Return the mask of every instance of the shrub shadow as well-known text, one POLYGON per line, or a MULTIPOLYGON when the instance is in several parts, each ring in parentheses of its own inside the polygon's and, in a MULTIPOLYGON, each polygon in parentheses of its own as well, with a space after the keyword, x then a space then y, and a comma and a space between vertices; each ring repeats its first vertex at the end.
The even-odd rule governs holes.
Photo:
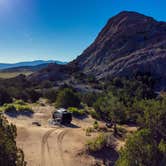
POLYGON ((5 114, 13 118, 17 118, 19 116, 23 116, 32 117, 34 113, 30 111, 19 111, 21 112, 17 111, 5 111, 5 114))
POLYGON ((85 113, 85 115, 73 115, 74 118, 81 120, 86 119, 88 117, 85 113))
POLYGON ((119 156, 118 152, 113 148, 115 147, 106 147, 99 152, 90 153, 90 155, 91 155, 96 159, 102 160, 104 165, 109 166, 114 166, 116 161, 117 161, 117 160, 119 156))

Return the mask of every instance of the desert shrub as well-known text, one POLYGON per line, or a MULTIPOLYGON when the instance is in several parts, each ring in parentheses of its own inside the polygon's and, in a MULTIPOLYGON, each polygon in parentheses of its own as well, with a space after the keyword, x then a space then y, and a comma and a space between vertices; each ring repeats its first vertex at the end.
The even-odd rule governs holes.
POLYGON ((120 126, 117 126, 117 131, 118 135, 122 137, 123 138, 125 138, 127 134, 127 130, 124 128, 120 126))
POLYGON ((86 104, 88 105, 86 106, 92 107, 94 103, 97 99, 97 94, 95 93, 84 93, 86 94, 81 94, 80 97, 82 102, 86 104))
POLYGON ((106 94, 105 95, 98 98, 94 105, 95 110, 101 119, 107 121, 113 121, 115 125, 114 124, 115 134, 116 132, 116 124, 119 123, 124 123, 126 119, 125 108, 126 110, 126 108, 122 102, 120 102, 118 97, 114 96, 112 92, 110 92, 106 94))
POLYGON ((60 90, 58 93, 56 100, 55 106, 58 107, 68 108, 69 107, 79 107, 80 105, 80 100, 77 94, 73 90, 69 88, 65 88, 65 89, 60 90))
POLYGON ((121 150, 119 159, 118 160, 116 164, 116 166, 140 166, 158 166, 161 161, 159 160, 161 159, 160 157, 162 156, 158 149, 158 148, 152 136, 150 131, 146 129, 144 129, 137 132, 127 140, 125 147, 121 150))
POLYGON ((2 108, 2 110, 6 113, 16 113, 16 107, 12 104, 5 104, 2 108))
POLYGON ((50 100, 48 101, 51 102, 55 102, 57 97, 57 90, 53 89, 47 89, 43 91, 43 98, 50 100))
POLYGON ((27 89, 26 92, 28 95, 28 101, 33 102, 31 103, 35 103, 38 99, 39 101, 39 99, 41 96, 41 94, 37 91, 31 88, 29 89, 27 89))
POLYGON ((22 105, 14 103, 12 104, 5 104, 2 108, 1 106, 1 110, 5 112, 6 114, 14 116, 15 113, 15 117, 16 116, 20 114, 30 114, 28 115, 33 114, 33 110, 27 105, 26 104, 22 105))
POLYGON ((86 150, 91 153, 100 151, 101 150, 106 147, 107 143, 107 137, 103 134, 101 134, 96 138, 87 142, 86 146, 86 150))
POLYGON ((10 95, 7 91, 8 90, 3 89, 5 88, 0 88, 0 105, 4 105, 3 104, 12 102, 12 97, 10 95))
POLYGON ((70 107, 69 106, 68 111, 72 113, 74 117, 75 116, 76 117, 85 115, 85 111, 83 109, 79 109, 75 107, 70 107))
POLYGON ((125 146, 122 150, 120 154, 120 157, 117 162, 117 166, 128 166, 132 165, 135 166, 140 165, 144 166, 151 165, 153 166, 164 165, 166 160, 166 142, 165 144, 166 136, 166 99, 164 98, 160 100, 148 99, 150 100, 142 100, 134 104, 133 109, 134 107, 135 111, 139 112, 138 120, 138 124, 141 126, 141 130, 138 130, 133 136, 129 137, 125 146))
POLYGON ((22 150, 17 148, 15 138, 16 140, 16 126, 15 126, 11 124, 9 125, 8 121, 1 115, 0 116, 0 165, 3 166, 25 166, 26 164, 24 160, 24 154, 22 150))
POLYGON ((51 81, 47 80, 46 80, 42 82, 40 86, 40 88, 47 88, 45 89, 52 88, 53 87, 53 83, 51 81))
POLYGON ((98 121, 94 121, 93 126, 94 129, 97 130, 98 130, 99 126, 98 121))
POLYGON ((86 136, 90 136, 90 134, 95 130, 91 127, 87 127, 89 128, 86 128, 86 136))
POLYGON ((22 105, 26 105, 26 103, 22 100, 16 100, 15 99, 14 104, 22 105))
POLYGON ((21 112, 19 113, 23 112, 26 112, 33 113, 33 110, 27 105, 16 105, 16 108, 17 112, 21 112))
POLYGON ((100 115, 93 109, 92 109, 88 110, 88 111, 92 118, 99 120, 100 119, 100 115))

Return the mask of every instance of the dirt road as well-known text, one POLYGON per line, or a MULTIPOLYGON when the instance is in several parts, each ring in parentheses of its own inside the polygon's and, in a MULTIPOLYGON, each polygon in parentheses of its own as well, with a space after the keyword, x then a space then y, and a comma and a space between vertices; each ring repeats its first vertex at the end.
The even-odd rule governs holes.
POLYGON ((84 146, 86 139, 85 133, 82 129, 62 128, 57 127, 55 128, 51 128, 33 127, 17 126, 18 132, 17 141, 17 145, 21 148, 22 148, 25 154, 25 160, 27 161, 28 165, 29 166, 72 166, 76 163, 80 166, 90 166, 94 161, 95 160, 91 157, 86 158, 86 156, 77 156, 78 152, 84 148, 84 146))
POLYGON ((47 131, 42 138, 41 145, 41 166, 46 166, 49 162, 50 166, 60 165, 64 166, 66 165, 65 162, 63 149, 62 144, 63 146, 62 142, 64 137, 67 133, 70 130, 63 130, 59 128, 55 128, 47 131), (51 135, 52 135, 53 135, 54 140, 53 144, 50 139, 51 135), (56 159, 59 158, 58 160, 56 159))

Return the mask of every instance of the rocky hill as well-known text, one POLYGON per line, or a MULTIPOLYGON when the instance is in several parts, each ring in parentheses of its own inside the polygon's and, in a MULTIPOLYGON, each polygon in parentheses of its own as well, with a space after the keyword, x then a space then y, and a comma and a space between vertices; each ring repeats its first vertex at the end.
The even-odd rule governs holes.
POLYGON ((135 71, 149 72, 157 76, 162 77, 166 76, 165 68, 166 69, 166 22, 156 22, 153 18, 145 16, 141 14, 133 12, 122 12, 114 17, 110 19, 106 25, 92 45, 83 52, 83 54, 76 59, 75 62, 80 68, 82 70, 86 73, 95 74, 98 78, 102 78, 108 75, 112 76, 123 75, 131 75, 135 71))
MULTIPOLYGON (((120 13, 109 20, 107 24, 99 34, 95 41, 75 60, 66 66, 65 68, 72 66, 76 66, 82 72, 86 74, 94 75, 97 79, 101 79, 105 77, 126 76, 130 76, 136 72, 148 72, 159 79, 160 79, 160 87, 166 87, 166 38, 166 22, 159 22, 150 17, 134 12, 129 12, 125 11, 120 13)), ((61 73, 55 74, 57 71, 50 71, 53 73, 56 75, 61 73)), ((61 75, 65 73, 62 71, 61 75)))

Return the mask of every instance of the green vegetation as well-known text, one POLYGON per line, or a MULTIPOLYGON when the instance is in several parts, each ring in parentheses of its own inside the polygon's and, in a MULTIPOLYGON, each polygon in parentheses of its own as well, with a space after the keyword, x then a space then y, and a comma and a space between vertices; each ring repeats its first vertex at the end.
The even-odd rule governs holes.
POLYGON ((103 134, 101 134, 96 138, 87 142, 86 146, 86 150, 90 153, 98 152, 99 151, 106 147, 107 143, 107 137, 103 134))
POLYGON ((66 88, 61 90, 60 90, 57 95, 55 106, 58 107, 68 108, 69 107, 79 107, 80 105, 80 100, 76 93, 76 91, 75 93, 72 89, 66 88))
POLYGON ((94 129, 97 130, 99 129, 99 125, 97 121, 94 121, 93 126, 94 129))
POLYGON ((69 106, 68 111, 72 113, 74 117, 80 117, 84 115, 85 115, 85 111, 83 109, 79 109, 75 107, 70 107, 69 106))
POLYGON ((91 127, 87 127, 89 128, 86 128, 86 136, 90 136, 91 134, 94 130, 95 129, 91 127))
POLYGON ((104 96, 105 97, 100 97, 96 102, 94 105, 94 107, 97 112, 101 118, 102 119, 106 120, 107 121, 112 121, 114 125, 114 130, 115 134, 117 131, 116 127, 116 123, 119 123, 124 122, 125 118, 125 108, 123 104, 119 101, 117 97, 115 97, 110 91, 109 93, 104 96))
POLYGON ((9 124, 6 120, 1 114, 0 117, 0 165, 3 166, 25 166, 26 164, 24 160, 24 155, 22 151, 22 150, 17 148, 15 139, 16 137, 16 127, 13 125, 11 124, 10 126, 9 124))
POLYGON ((135 166, 140 165, 145 166, 150 165, 154 166, 158 166, 159 163, 165 163, 166 159, 165 157, 166 155, 165 147, 166 147, 165 141, 166 139, 166 107, 166 100, 164 97, 163 99, 157 100, 151 99, 153 100, 143 100, 137 103, 136 109, 139 111, 138 122, 140 126, 140 130, 135 133, 134 135, 129 138, 124 149, 121 151, 119 160, 117 162, 117 166, 128 166, 132 165, 135 166))
MULTIPOLYGON (((139 73, 129 80, 122 78, 117 78, 110 81, 105 84, 105 89, 96 100, 93 104, 94 110, 89 113, 98 119, 110 122, 111 121, 114 125, 114 133, 122 136, 126 135, 126 131, 116 125, 119 124, 135 124, 139 126, 139 129, 132 136, 131 133, 124 148, 120 151, 120 156, 116 164, 118 166, 153 166, 164 165, 166 161, 166 97, 162 94, 161 98, 156 98, 153 87, 155 82, 150 75, 142 75, 139 73)), ((98 151, 96 140, 94 140, 88 144, 89 151, 98 151)))
POLYGON ((96 101, 98 97, 98 94, 94 93, 82 93, 84 94, 80 94, 80 98, 82 102, 86 104, 87 106, 92 107, 93 105, 96 101))
POLYGON ((23 115, 29 115, 33 114, 33 111, 27 104, 20 100, 16 100, 14 103, 8 104, 4 104, 2 108, 1 106, 1 111, 5 112, 7 114, 12 116, 23 115))
POLYGON ((5 89, 1 88, 0 89, 0 106, 6 103, 8 103, 12 102, 12 99, 10 95, 5 89))
POLYGON ((12 99, 20 99, 24 101, 32 102, 36 102, 41 96, 40 92, 36 89, 35 88, 33 84, 26 79, 25 75, 19 75, 18 77, 7 79, 0 79, 0 99, 2 95, 2 99, 0 105, 4 105, 2 104, 12 102, 12 99))
MULTIPOLYGON (((3 105, 2 110, 6 112, 14 112, 18 113, 26 111, 33 113, 33 111, 22 101, 29 102, 36 102, 41 96, 49 100, 49 102, 55 103, 55 107, 60 107, 67 108, 76 117, 80 117, 88 113, 97 120, 101 120, 113 124, 114 132, 115 136, 126 135, 125 131, 118 126, 122 124, 133 124, 138 126, 138 131, 131 135, 127 139, 126 146, 121 150, 119 158, 117 162, 117 166, 153 166, 164 165, 166 162, 166 98, 163 92, 159 98, 154 92, 154 87, 156 80, 148 73, 144 74, 140 73, 136 73, 133 77, 127 78, 108 78, 105 80, 96 81, 92 76, 87 77, 82 73, 76 76, 81 79, 81 77, 86 77, 85 82, 92 86, 98 86, 103 90, 97 93, 92 92, 84 93, 78 92, 66 84, 58 89, 54 87, 54 82, 48 81, 46 80, 40 84, 33 83, 28 80, 22 74, 15 78, 7 79, 0 79, 0 105, 3 105), (12 103, 15 99, 17 100, 13 103, 12 103)), ((105 147, 106 143, 105 137, 103 135, 87 143, 87 151, 91 152, 95 152, 99 151, 105 147)), ((86 134, 89 135, 94 131, 101 131, 97 121, 95 121, 92 127, 86 129, 86 134)), ((106 131, 103 126, 103 131, 106 131)))
POLYGON ((57 95, 58 94, 57 90, 53 89, 54 88, 50 88, 48 89, 44 89, 42 93, 43 95, 42 94, 43 98, 44 98, 48 100, 48 101, 52 103, 56 101, 57 95))
POLYGON ((93 118, 99 120, 100 119, 100 115, 92 108, 90 108, 89 107, 88 112, 91 116, 93 118))
POLYGON ((152 166, 156 166, 158 165, 159 157, 158 159, 159 155, 158 156, 159 151, 157 150, 157 146, 152 137, 151 133, 146 129, 145 130, 141 130, 136 133, 131 137, 128 140, 124 149, 121 151, 119 160, 118 160, 116 165, 119 166, 140 166, 138 165, 146 166, 150 165, 152 166))

